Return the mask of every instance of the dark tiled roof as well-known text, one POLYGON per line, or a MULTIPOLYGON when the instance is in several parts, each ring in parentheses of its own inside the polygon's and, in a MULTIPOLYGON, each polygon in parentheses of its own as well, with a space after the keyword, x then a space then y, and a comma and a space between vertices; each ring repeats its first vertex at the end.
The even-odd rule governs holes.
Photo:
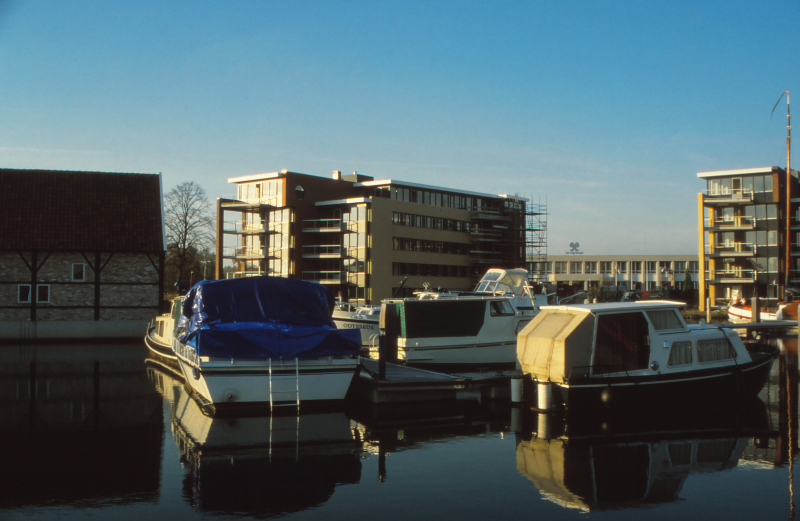
POLYGON ((135 174, 65 171, 0 169, 0 250, 107 251, 141 251, 152 252, 163 251, 163 237, 160 176, 156 174, 135 174))

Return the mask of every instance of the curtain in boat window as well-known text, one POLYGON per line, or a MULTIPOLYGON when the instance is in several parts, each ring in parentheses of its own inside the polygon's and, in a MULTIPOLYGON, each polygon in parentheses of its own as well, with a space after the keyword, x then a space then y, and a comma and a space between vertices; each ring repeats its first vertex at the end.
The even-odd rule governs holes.
POLYGON ((688 341, 684 341, 680 342, 673 342, 670 352, 667 364, 669 367, 675 366, 688 365, 692 363, 692 344, 688 341))
POLYGON ((656 330, 673 329, 681 329, 683 326, 679 319, 675 310, 670 309, 670 310, 647 311, 647 314, 651 322, 656 330))
POLYGON ((593 365, 593 373, 598 374, 643 369, 648 367, 650 352, 648 338, 649 331, 648 324, 643 314, 639 311, 631 313, 608 314, 598 316, 597 329, 593 365))
POLYGON ((724 360, 729 360, 735 357, 735 353, 726 339, 715 339, 711 340, 702 340, 697 342, 698 362, 708 362, 724 360))

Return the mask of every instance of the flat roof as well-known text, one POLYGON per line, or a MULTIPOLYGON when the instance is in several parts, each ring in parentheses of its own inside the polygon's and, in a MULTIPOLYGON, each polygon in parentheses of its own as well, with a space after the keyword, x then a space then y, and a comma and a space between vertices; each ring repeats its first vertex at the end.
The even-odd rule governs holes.
POLYGON ((272 179, 280 177, 288 173, 295 173, 284 170, 278 172, 265 173, 255 174, 231 178, 227 178, 229 183, 240 183, 265 179, 272 179))
MULTIPOLYGON (((396 185, 404 186, 449 192, 475 196, 497 198, 514 198, 503 195, 483 193, 443 187, 403 181, 392 179, 380 180, 369 181, 353 184, 357 187, 364 187, 388 185, 396 185)), ((518 199, 523 200, 520 196, 518 199)))
POLYGON ((742 175, 761 174, 772 173, 774 169, 781 167, 769 166, 771 167, 762 167, 746 169, 730 170, 719 171, 701 172, 697 173, 698 178, 731 176, 742 175))

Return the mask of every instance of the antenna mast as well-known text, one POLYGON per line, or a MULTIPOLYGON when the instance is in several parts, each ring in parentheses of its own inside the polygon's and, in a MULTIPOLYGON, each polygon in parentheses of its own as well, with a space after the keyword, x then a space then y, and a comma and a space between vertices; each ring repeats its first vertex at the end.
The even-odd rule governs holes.
POLYGON ((791 183, 792 176, 791 173, 791 128, 790 101, 789 90, 782 93, 781 97, 773 108, 773 113, 782 96, 786 94, 787 102, 787 158, 786 181, 786 233, 785 272, 783 292, 783 299, 787 300, 787 292, 790 282, 791 260, 791 183))

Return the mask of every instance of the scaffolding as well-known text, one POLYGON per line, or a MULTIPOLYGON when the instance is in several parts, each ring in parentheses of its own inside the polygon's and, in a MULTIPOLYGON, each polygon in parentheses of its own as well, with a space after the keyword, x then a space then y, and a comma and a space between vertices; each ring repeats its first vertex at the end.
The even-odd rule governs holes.
POLYGON ((540 195, 538 203, 533 203, 532 196, 526 208, 526 250, 525 254, 527 267, 529 272, 529 278, 531 283, 540 284, 546 281, 546 272, 534 268, 541 265, 547 258, 547 200, 542 204, 540 195))

